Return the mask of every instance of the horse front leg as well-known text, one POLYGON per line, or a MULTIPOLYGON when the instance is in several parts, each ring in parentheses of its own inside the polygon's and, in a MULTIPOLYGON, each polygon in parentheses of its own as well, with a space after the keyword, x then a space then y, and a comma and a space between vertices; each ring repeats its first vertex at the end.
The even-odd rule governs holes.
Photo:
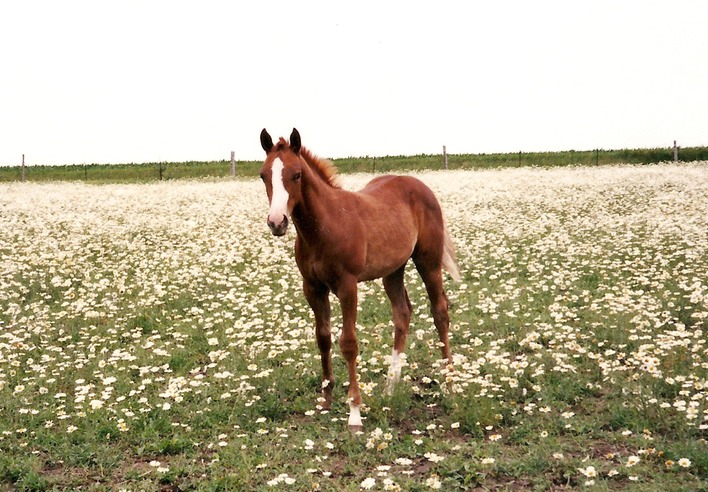
POLYGON ((361 396, 358 382, 356 361, 359 353, 355 330, 357 313, 357 279, 353 277, 345 282, 341 282, 336 293, 340 301, 343 320, 343 326, 339 341, 339 345, 347 365, 349 381, 348 398, 350 409, 348 424, 351 432, 357 432, 363 430, 363 425, 360 412, 361 402, 361 396))
POLYGON ((322 377, 322 407, 327 410, 331 408, 334 380, 331 357, 331 314, 329 298, 329 290, 326 286, 312 282, 303 281, 303 290, 306 298, 315 316, 315 327, 317 344, 321 355, 322 377))

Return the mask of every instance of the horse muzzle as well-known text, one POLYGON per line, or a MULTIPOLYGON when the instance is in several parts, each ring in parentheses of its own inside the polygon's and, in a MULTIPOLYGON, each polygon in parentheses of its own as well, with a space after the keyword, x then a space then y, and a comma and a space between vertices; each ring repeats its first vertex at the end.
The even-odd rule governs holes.
POLYGON ((270 218, 267 219, 267 223, 271 231, 274 236, 282 236, 286 233, 289 222, 287 216, 283 215, 282 220, 278 223, 274 223, 276 222, 270 220, 270 218))

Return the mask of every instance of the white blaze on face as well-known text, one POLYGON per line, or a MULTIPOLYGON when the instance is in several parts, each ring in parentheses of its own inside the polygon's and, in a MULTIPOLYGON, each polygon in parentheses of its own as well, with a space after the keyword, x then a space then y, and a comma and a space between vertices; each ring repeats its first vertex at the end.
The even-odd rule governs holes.
POLYGON ((277 225, 282 224, 283 217, 289 215, 289 211, 287 207, 289 195, 285 188, 283 181, 283 176, 284 164, 280 158, 275 158, 272 165, 272 173, 271 177, 272 191, 272 195, 268 217, 269 221, 277 225))

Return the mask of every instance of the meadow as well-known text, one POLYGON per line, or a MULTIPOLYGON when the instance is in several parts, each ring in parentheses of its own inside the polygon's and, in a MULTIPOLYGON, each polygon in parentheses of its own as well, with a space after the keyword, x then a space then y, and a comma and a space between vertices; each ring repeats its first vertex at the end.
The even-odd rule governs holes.
MULTIPOLYGON (((454 373, 438 360, 437 338, 422 285, 413 267, 405 274, 414 312, 401 383, 390 397, 383 394, 392 342, 391 312, 380 282, 361 284, 358 323, 360 380, 364 394, 364 433, 353 435, 348 432, 344 360, 335 348, 336 399, 330 412, 319 409, 320 366, 310 313, 292 255, 294 230, 282 239, 272 237, 264 221, 268 203, 261 182, 251 178, 186 180, 142 184, 0 183, 0 490, 184 491, 535 490, 708 490, 708 162, 674 164, 433 171, 415 173, 438 193, 456 246, 463 282, 445 281, 451 307, 454 373)), ((343 175, 345 188, 360 188, 372 175, 343 175)), ((334 328, 342 320, 334 303, 334 328)))

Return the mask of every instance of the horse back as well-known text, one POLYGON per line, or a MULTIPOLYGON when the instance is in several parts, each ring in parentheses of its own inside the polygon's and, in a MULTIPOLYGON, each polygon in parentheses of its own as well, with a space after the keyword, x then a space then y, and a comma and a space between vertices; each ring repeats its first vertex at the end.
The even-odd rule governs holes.
POLYGON ((422 213, 430 219, 442 219, 442 212, 438 201, 431 189, 417 178, 410 176, 385 175, 374 178, 364 188, 358 192, 364 199, 385 210, 386 208, 400 204, 408 207, 412 213, 422 213))

